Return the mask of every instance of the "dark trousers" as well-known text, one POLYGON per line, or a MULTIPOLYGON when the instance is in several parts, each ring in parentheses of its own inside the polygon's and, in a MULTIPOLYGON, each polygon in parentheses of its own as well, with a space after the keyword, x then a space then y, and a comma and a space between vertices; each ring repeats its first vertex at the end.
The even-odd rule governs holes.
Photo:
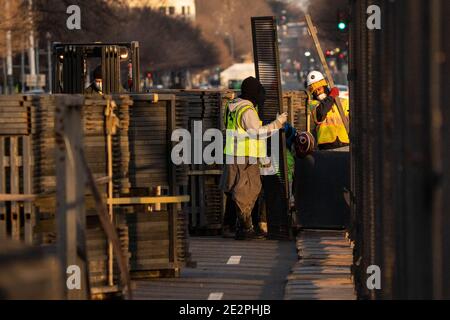
POLYGON ((223 223, 224 227, 227 227, 231 229, 234 229, 236 225, 237 214, 236 211, 236 205, 232 198, 232 194, 226 193, 226 203, 224 216, 223 223))
MULTIPOLYGON (((236 228, 236 223, 240 212, 238 207, 233 200, 231 194, 226 194, 226 203, 224 217, 223 222, 223 226, 232 229, 236 228)), ((262 192, 254 206, 251 216, 251 221, 254 226, 258 226, 260 222, 267 222, 266 215, 266 209, 265 200, 264 196, 262 192)), ((248 220, 246 223, 243 221, 247 225, 249 224, 248 220)))

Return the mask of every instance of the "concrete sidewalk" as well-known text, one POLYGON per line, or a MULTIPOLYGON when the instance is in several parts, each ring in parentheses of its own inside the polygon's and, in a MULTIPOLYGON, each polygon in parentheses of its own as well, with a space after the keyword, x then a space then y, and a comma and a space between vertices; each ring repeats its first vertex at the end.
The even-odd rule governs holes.
POLYGON ((292 268, 297 261, 297 256, 294 242, 274 241, 270 240, 262 241, 239 241, 218 237, 190 238, 190 250, 192 254, 192 260, 197 263, 197 268, 186 268, 181 271, 181 278, 159 279, 140 281, 135 281, 134 298, 142 300, 152 299, 161 300, 204 300, 208 299, 231 300, 283 300, 286 280, 292 268))

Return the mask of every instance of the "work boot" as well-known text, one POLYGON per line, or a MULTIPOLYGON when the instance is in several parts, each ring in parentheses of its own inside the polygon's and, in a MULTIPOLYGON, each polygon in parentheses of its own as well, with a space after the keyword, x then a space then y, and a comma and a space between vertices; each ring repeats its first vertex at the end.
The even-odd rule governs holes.
POLYGON ((268 234, 268 230, 267 223, 265 222, 260 222, 258 228, 257 232, 267 238, 268 234))
POLYGON ((235 240, 243 240, 243 236, 245 228, 244 229, 243 222, 238 218, 236 221, 235 237, 234 235, 235 240))
POLYGON ((239 229, 236 231, 235 240, 262 240, 266 239, 265 235, 263 233, 257 232, 252 228, 248 229, 239 229))

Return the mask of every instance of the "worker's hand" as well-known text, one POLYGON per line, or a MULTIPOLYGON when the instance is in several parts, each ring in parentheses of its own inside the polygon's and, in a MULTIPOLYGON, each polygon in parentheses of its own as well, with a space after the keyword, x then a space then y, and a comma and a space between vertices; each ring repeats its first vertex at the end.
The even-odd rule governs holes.
POLYGON ((333 105, 335 102, 334 98, 330 96, 328 96, 328 97, 324 99, 321 103, 327 110, 331 109, 333 105))
POLYGON ((282 114, 277 116, 277 121, 279 121, 282 127, 287 121, 288 119, 288 113, 286 112, 282 114))
POLYGON ((337 87, 333 87, 335 88, 332 88, 330 93, 329 96, 333 98, 334 98, 338 97, 340 93, 338 88, 337 87))

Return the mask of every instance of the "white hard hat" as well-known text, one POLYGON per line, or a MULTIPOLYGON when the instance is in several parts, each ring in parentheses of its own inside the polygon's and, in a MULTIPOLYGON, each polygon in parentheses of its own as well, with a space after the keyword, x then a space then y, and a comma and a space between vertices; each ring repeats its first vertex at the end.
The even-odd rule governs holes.
POLYGON ((313 71, 308 74, 306 83, 308 88, 311 91, 309 92, 314 92, 317 88, 327 86, 327 83, 322 73, 318 71, 313 71))

